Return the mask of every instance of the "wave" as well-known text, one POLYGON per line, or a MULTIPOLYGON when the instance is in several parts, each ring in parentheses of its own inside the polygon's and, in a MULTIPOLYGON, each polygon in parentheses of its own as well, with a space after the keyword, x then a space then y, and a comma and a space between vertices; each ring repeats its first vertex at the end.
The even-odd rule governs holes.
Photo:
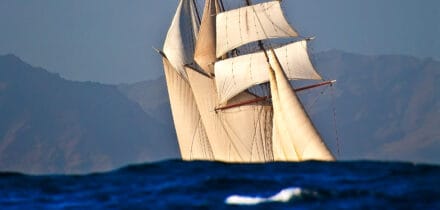
POLYGON ((282 190, 276 194, 267 198, 263 197, 241 196, 243 195, 232 195, 228 197, 225 199, 225 203, 231 205, 255 205, 263 203, 274 202, 280 202, 285 203, 290 201, 294 198, 296 197, 300 197, 303 191, 301 188, 295 187, 290 187, 292 188, 287 188, 282 190))
POLYGON ((0 173, 0 209, 51 209, 64 208, 87 209, 224 209, 246 207, 266 209, 288 209, 297 208, 308 209, 312 208, 331 209, 440 209, 440 179, 440 166, 390 162, 369 162, 365 161, 349 162, 311 162, 289 163, 247 164, 229 164, 218 162, 189 162, 177 160, 160 162, 134 165, 108 172, 83 175, 44 175, 38 176, 13 173, 0 173))

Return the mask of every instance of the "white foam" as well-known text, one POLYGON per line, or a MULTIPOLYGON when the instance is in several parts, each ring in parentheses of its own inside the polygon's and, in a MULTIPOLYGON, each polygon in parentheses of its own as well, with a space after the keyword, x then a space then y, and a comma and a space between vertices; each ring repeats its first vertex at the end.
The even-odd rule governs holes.
POLYGON ((255 205, 260 203, 265 202, 266 199, 259 197, 252 197, 236 195, 232 195, 227 198, 225 202, 226 204, 235 205, 255 205))
POLYGON ((297 197, 301 195, 301 191, 302 192, 300 188, 292 187, 294 188, 286 188, 274 195, 266 198, 262 197, 256 197, 248 196, 234 195, 228 196, 225 201, 226 204, 233 205, 256 205, 261 203, 272 202, 289 202, 293 197, 297 197))

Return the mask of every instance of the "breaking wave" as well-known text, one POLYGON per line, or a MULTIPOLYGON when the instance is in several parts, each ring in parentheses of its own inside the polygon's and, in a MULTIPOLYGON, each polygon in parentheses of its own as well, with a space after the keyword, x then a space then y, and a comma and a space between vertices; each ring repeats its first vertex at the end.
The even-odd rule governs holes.
POLYGON ((256 205, 261 203, 274 202, 279 202, 284 203, 288 202, 292 200, 292 198, 301 196, 301 192, 302 192, 301 188, 294 187, 292 188, 287 188, 282 190, 276 194, 272 196, 268 197, 257 197, 236 195, 232 195, 226 198, 225 203, 231 205, 256 205))

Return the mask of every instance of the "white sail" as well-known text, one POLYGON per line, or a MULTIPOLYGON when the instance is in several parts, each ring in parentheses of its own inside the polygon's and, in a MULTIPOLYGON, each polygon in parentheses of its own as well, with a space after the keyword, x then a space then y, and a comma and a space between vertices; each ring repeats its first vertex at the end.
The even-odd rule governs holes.
POLYGON ((195 42, 198 31, 197 15, 194 3, 192 0, 180 0, 179 4, 166 37, 163 49, 163 51, 173 67, 178 71, 180 75, 186 78, 184 67, 184 65, 192 63, 194 61, 193 58, 195 42))
POLYGON ((251 6, 243 7, 237 9, 224 12, 217 15, 217 43, 216 56, 220 57, 230 50, 251 42, 271 38, 294 37, 298 36, 298 34, 288 23, 282 11, 279 1, 269 1, 269 2, 257 4, 251 6))
POLYGON ((298 160, 318 160, 331 161, 335 159, 324 143, 309 118, 282 70, 282 68, 278 61, 277 56, 273 50, 268 52, 271 68, 273 71, 271 81, 271 92, 273 96, 277 97, 277 100, 273 101, 274 110, 277 121, 277 125, 284 125, 288 128, 284 130, 288 134, 284 134, 289 137, 289 141, 283 141, 281 146, 286 148, 293 147, 298 158, 298 160))
MULTIPOLYGON (((216 83, 219 96, 221 103, 226 101, 243 91, 255 85, 264 83, 269 81, 268 69, 266 56, 264 52, 257 52, 220 61, 215 64, 216 83)), ((311 62, 307 50, 307 40, 302 40, 275 49, 282 67, 288 79, 292 80, 297 79, 319 80, 323 78, 319 75, 316 71, 311 62)))
POLYGON ((200 28, 199 35, 197 40, 196 47, 194 55, 194 59, 200 66, 205 72, 211 75, 214 73, 214 63, 216 60, 216 54, 215 56, 216 48, 216 43, 215 20, 215 16, 220 10, 216 0, 206 0, 205 5, 202 21, 200 28))
POLYGON ((183 66, 193 62, 194 44, 198 31, 197 15, 195 10, 195 6, 193 0, 180 0, 179 4, 165 40, 164 47, 164 53, 163 58, 164 70, 173 118, 181 155, 184 160, 213 160, 214 158, 211 147, 201 120, 200 114, 195 101, 192 90, 186 79, 186 74, 183 66))
POLYGON ((324 143, 303 108, 288 80, 303 79, 321 79, 311 63, 307 50, 307 41, 303 40, 273 49, 235 57, 216 62, 218 57, 226 57, 225 53, 247 43, 271 38, 296 37, 297 33, 287 22, 281 10, 280 1, 272 1, 228 11, 218 14, 219 6, 217 0, 206 0, 199 34, 196 10, 194 0, 181 0, 165 40, 163 58, 164 68, 173 117, 182 158, 186 160, 216 160, 230 162, 300 161, 309 159, 324 160, 334 160, 333 156, 324 143), (248 92, 248 88, 266 82, 270 83, 271 102, 264 100, 248 92), (195 63, 199 65, 186 65, 195 63))
POLYGON ((163 58, 164 69, 172 113, 182 159, 187 160, 214 160, 214 157, 211 146, 208 139, 196 104, 194 98, 190 85, 177 72, 166 58, 163 58))
MULTIPOLYGON (((264 102, 250 104, 224 110, 214 111, 218 104, 218 100, 216 95, 214 80, 194 70, 187 68, 187 75, 193 91, 207 135, 211 143, 214 155, 217 160, 231 162, 265 162, 273 160, 271 141, 271 123, 272 113, 271 106, 264 102)), ((231 102, 234 103, 256 98, 247 93, 242 93, 231 102)))
POLYGON ((292 141, 292 137, 290 136, 289 127, 283 119, 281 105, 281 100, 278 94, 278 89, 274 73, 269 64, 268 64, 268 73, 270 77, 270 84, 272 100, 273 110, 273 131, 272 140, 273 148, 274 160, 279 161, 299 161, 299 158, 295 149, 295 147, 292 141))

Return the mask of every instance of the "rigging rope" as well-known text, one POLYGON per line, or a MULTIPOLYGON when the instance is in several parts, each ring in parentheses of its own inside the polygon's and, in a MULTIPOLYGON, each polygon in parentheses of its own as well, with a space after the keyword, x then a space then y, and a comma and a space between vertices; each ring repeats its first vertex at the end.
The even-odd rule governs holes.
POLYGON ((323 90, 321 91, 320 92, 314 99, 311 104, 307 106, 307 110, 310 112, 311 112, 314 106, 320 97, 320 96, 325 94, 328 89, 331 88, 331 89, 330 95, 331 99, 332 117, 333 125, 335 133, 335 138, 337 149, 337 156, 340 157, 340 149, 339 132, 337 124, 337 115, 336 111, 334 93, 335 95, 335 90, 333 84, 332 84, 328 86, 323 90))
POLYGON ((314 99, 314 100, 311 101, 313 102, 309 104, 307 108, 308 108, 308 109, 310 113, 312 109, 320 97, 321 95, 325 95, 323 94, 328 90, 329 86, 325 86, 327 87, 323 90, 321 91, 320 92, 314 99))
POLYGON ((332 91, 330 95, 331 95, 331 101, 333 112, 333 122, 335 133, 336 142, 337 148, 337 156, 340 157, 340 150, 339 135, 337 123, 336 114, 336 110, 334 101, 336 100, 334 98, 335 90, 332 84, 331 87, 331 89, 332 91))
POLYGON ((193 5, 195 9, 196 17, 197 15, 198 24, 201 24, 201 19, 198 7, 197 8, 197 4, 196 0, 191 1, 193 2, 193 5))

